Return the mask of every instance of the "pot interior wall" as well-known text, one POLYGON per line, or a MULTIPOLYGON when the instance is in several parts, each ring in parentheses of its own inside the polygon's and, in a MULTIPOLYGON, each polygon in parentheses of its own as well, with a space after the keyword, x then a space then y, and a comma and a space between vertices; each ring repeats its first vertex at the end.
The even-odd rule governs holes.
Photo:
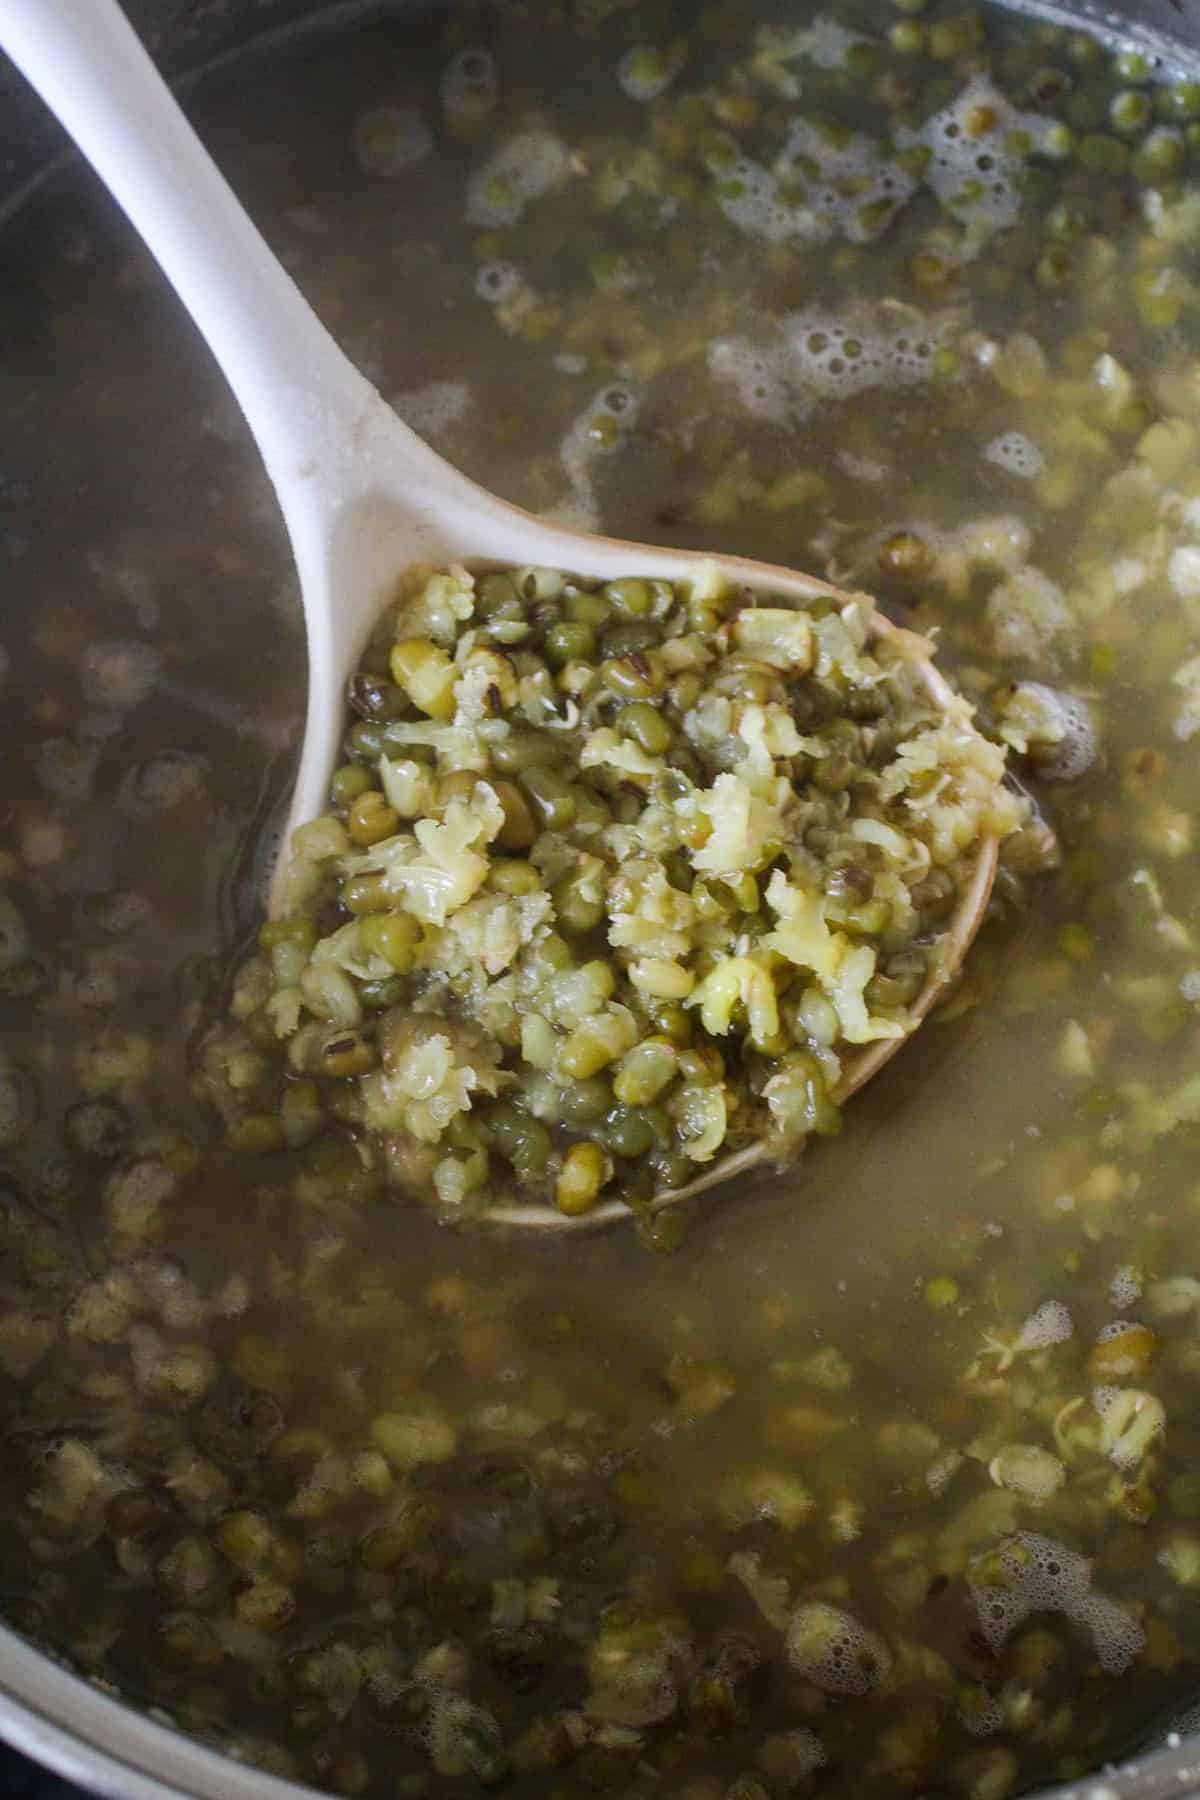
MULTIPOLYGON (((170 79, 179 80, 269 34, 330 19, 404 8, 401 0, 281 0, 127 0, 124 9, 170 79)), ((63 135, 24 82, 0 54, 0 214, 64 149, 63 135)), ((1139 36, 1153 52, 1171 57, 1176 47, 1200 52, 1200 9, 1194 0, 1122 0, 1115 6, 1096 0, 1083 0, 1079 5, 1021 4, 1029 13, 1066 22, 1085 21, 1096 31, 1139 36)))
MULTIPOLYGON (((289 31, 318 19, 331 9, 295 0, 226 0, 224 4, 174 3, 170 0, 128 0, 128 10, 167 72, 180 80, 218 59, 234 53, 266 32, 289 31)), ((0 75, 0 161, 4 196, 19 197, 62 149, 61 137, 18 78, 0 75)), ((1125 34, 1132 28, 1158 53, 1161 46, 1179 44, 1200 50, 1200 9, 1190 0, 1146 0, 1146 4, 1113 9, 1037 8, 1041 14, 1064 19, 1086 17, 1103 29, 1114 25, 1125 34)), ((1152 1794, 1160 1790, 1144 1775, 1113 1783, 1116 1792, 1152 1794)), ((182 1783, 203 1778, 181 1768, 174 1777, 182 1783)), ((345 7, 344 12, 389 10, 386 6, 345 7)), ((48 1744, 47 1753, 64 1754, 48 1744)))

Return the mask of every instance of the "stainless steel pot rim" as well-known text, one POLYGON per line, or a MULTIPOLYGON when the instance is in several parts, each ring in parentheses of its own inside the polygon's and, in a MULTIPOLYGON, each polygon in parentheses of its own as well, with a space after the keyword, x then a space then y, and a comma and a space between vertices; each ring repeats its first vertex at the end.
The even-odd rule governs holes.
MULTIPOLYGON (((82 1789, 110 1800, 297 1800, 323 1791, 265 1773, 176 1729, 163 1714, 148 1714, 77 1674, 0 1623, 0 1740, 82 1789)), ((1012 10, 1070 27, 1084 25, 1110 41, 1136 42, 1158 69, 1194 64, 1200 53, 1200 9, 1183 0, 1126 0, 1124 5, 1091 0, 1001 0, 1012 10), (1196 37, 1193 46, 1179 40, 1185 31, 1196 37)), ((1040 1790, 1029 1800, 1200 1800, 1200 1731, 1191 1710, 1187 1733, 1162 1731, 1164 1745, 1070 1783, 1040 1790)), ((306 19, 255 34, 247 47, 251 54, 269 54, 274 47, 404 8, 408 0, 316 0, 306 19)), ((71 160, 70 152, 47 160, 0 203, 0 226, 71 160)), ((183 87, 247 53, 246 49, 221 52, 188 75, 183 87)), ((124 0, 131 13, 146 12, 154 0, 124 0)))
POLYGON ((261 1772, 195 1740, 124 1703, 32 1647, 6 1627, 0 1626, 0 1737, 13 1748, 88 1791, 117 1800, 291 1800, 315 1790, 261 1772))
MULTIPOLYGON (((6 1627, 0 1626, 0 1738, 17 1750, 90 1791, 117 1800, 293 1800, 316 1791, 311 1787, 265 1774, 195 1740, 120 1701, 33 1648, 6 1627)), ((1179 1740, 1173 1733, 1166 1748, 1042 1793, 1038 1800, 1184 1800, 1200 1793, 1200 1737, 1179 1740)))

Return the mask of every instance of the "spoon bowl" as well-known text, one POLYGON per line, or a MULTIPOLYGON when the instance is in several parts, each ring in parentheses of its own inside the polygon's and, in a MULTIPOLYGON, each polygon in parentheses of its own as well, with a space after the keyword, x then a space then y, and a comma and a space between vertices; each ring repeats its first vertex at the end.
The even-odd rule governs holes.
MULTIPOLYGON (((370 632, 406 566, 466 561, 549 566, 601 581, 632 575, 685 581, 712 557, 583 534, 526 513, 472 482, 437 455, 399 418, 339 348, 271 252, 198 139, 114 0, 3 0, 0 43, 57 116, 137 228, 201 331, 242 407, 276 490, 295 558, 308 631, 309 691, 304 743, 285 834, 322 811, 345 725, 344 691, 370 632)), ((973 731, 969 709, 928 659, 928 646, 891 624, 865 595, 852 595, 798 572, 736 558, 718 559, 724 575, 751 591, 804 600, 857 601, 868 612, 870 636, 907 641, 933 703, 965 732, 973 731)), ((997 864, 996 841, 984 839, 941 945, 941 957, 910 1010, 909 1036, 954 979, 986 910, 997 864)), ((632 1217, 624 1203, 610 1202, 572 1219, 545 1205, 494 1207, 484 1216, 497 1225, 544 1230, 590 1229, 632 1217)), ((654 1198, 655 1209, 677 1204, 766 1163, 771 1152, 756 1144, 713 1161, 696 1180, 654 1198)), ((907 1039, 876 1042, 850 1064, 834 1097, 841 1102, 858 1090, 907 1039)), ((288 908, 287 850, 276 859, 269 900, 273 913, 288 908)))

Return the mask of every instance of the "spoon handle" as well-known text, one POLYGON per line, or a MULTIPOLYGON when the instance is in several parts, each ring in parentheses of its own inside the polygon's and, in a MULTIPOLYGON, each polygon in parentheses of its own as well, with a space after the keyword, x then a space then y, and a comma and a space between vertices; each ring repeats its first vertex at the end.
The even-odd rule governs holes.
POLYGON ((346 472, 321 463, 349 442, 379 400, 372 387, 347 359, 271 251, 208 155, 115 0, 3 0, 0 10, 0 44, 59 119, 137 228, 215 354, 246 416, 281 498, 301 478, 306 482, 310 507, 321 487, 337 487, 346 472))

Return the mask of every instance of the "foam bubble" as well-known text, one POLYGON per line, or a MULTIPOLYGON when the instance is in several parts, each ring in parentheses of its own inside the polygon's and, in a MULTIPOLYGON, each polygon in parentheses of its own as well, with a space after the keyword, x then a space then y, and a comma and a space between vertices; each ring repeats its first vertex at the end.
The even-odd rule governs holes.
POLYGON ((638 417, 638 397, 633 389, 620 383, 610 383, 593 397, 572 423, 560 444, 559 457, 569 482, 568 493, 543 515, 573 529, 596 530, 600 521, 600 509, 591 469, 593 459, 614 454, 622 447, 638 417))
POLYGON ((436 437, 463 419, 470 405, 469 389, 464 382, 434 381, 421 388, 397 395, 393 399, 394 408, 410 427, 421 435, 436 437))
POLYGON ((205 1308, 199 1292, 177 1264, 167 1259, 148 1257, 134 1265, 134 1273, 149 1303, 159 1314, 165 1326, 173 1330, 188 1330, 197 1328, 203 1321, 205 1308))
POLYGON ((1036 444, 1023 433, 1012 429, 992 439, 981 452, 983 458, 1013 475, 1026 480, 1032 479, 1042 472, 1045 465, 1044 456, 1036 444))
POLYGON ((1167 1743, 1171 1745, 1171 1738, 1177 1735, 1187 1737, 1192 1735, 1200 1730, 1200 1704, 1195 1704, 1172 1718, 1173 1731, 1168 1735, 1167 1743))
POLYGON ((449 123, 453 126, 476 128, 488 118, 495 108, 499 95, 499 85, 494 58, 489 51, 480 47, 469 47, 457 53, 446 66, 439 85, 439 95, 449 123))
POLYGON ((586 1703, 586 1712, 610 1725, 635 1729, 663 1721, 677 1708, 679 1698, 676 1669, 690 1654, 689 1640, 668 1629, 654 1630, 637 1643, 620 1629, 602 1634, 587 1656, 590 1688, 586 1703))
POLYGON ((469 223, 489 230, 518 222, 528 205, 559 187, 569 173, 569 155, 562 141, 550 131, 539 129, 521 133, 505 142, 471 177, 468 184, 466 216, 469 223))
POLYGON ((355 121, 353 136, 355 154, 365 172, 386 179, 395 179, 415 169, 431 152, 434 146, 432 133, 416 108, 377 108, 366 109, 355 121))
POLYGON ((928 1489, 935 1497, 940 1496, 963 1464, 965 1460, 961 1452, 951 1450, 945 1453, 934 1461, 926 1471, 925 1479, 928 1489))
POLYGON ((828 1758, 824 1745, 809 1727, 798 1727, 787 1731, 768 1735, 761 1745, 757 1759, 759 1767, 787 1792, 827 1764, 828 1758))
POLYGON ((470 1777, 484 1784, 492 1784, 506 1768, 501 1730, 492 1715, 469 1700, 452 1693, 445 1693, 438 1696, 430 1711, 424 1733, 431 1762, 436 1773, 444 1777, 470 1777))
POLYGON ((796 238, 819 242, 829 235, 828 228, 809 207, 792 203, 781 197, 775 177, 766 167, 746 156, 740 156, 730 166, 719 171, 715 193, 719 208, 731 222, 747 234, 774 244, 780 244, 796 238))
POLYGON ((1027 564, 1015 569, 993 590, 986 603, 986 613, 995 649, 1005 657, 1046 661, 1057 640, 1071 627, 1072 617, 1061 588, 1033 565, 1027 564))
POLYGON ((1097 1334, 1095 1341, 1101 1343, 1113 1340, 1132 1330, 1136 1329, 1134 1322, 1123 1319, 1116 1319, 1105 1325, 1097 1334))
POLYGON ((847 28, 835 20, 824 15, 817 15, 809 26, 791 41, 791 54, 805 59, 824 70, 840 68, 844 64, 848 50, 867 41, 862 35, 847 28))
POLYGON ((845 399, 876 387, 916 385, 930 376, 939 333, 914 309, 898 308, 893 312, 880 307, 841 317, 816 309, 790 315, 783 323, 800 382, 823 399, 845 399))
POLYGON ((973 1704, 959 1707, 958 1718, 968 1732, 977 1737, 991 1736, 1002 1728, 1004 1721, 1003 1710, 998 1698, 982 1690, 977 1696, 973 1696, 973 1704))
POLYGON ((847 449, 841 449, 835 454, 838 465, 856 481, 874 483, 880 483, 886 480, 892 467, 884 461, 861 456, 847 449))
POLYGON ((162 660, 159 652, 152 646, 141 642, 121 640, 92 644, 83 652, 80 669, 80 683, 85 699, 93 705, 104 707, 131 708, 137 705, 149 694, 160 672, 162 660))
POLYGON ((713 377, 732 383, 744 411, 772 422, 793 426, 806 420, 818 400, 843 400, 873 388, 915 386, 931 377, 935 352, 945 335, 945 326, 909 307, 885 302, 877 306, 859 306, 837 315, 816 308, 788 315, 774 327, 765 327, 762 338, 734 337, 715 340, 709 347, 708 366, 713 377))
POLYGON ((203 790, 208 766, 207 759, 200 754, 177 750, 167 750, 141 764, 122 781, 117 803, 122 810, 136 817, 145 817, 171 808, 199 795, 203 790))
POLYGON ((898 210, 912 198, 919 181, 867 135, 822 126, 803 118, 795 120, 775 168, 776 177, 792 188, 800 186, 806 207, 826 237, 839 231, 849 242, 869 242, 884 233, 898 210))
POLYGON ((1007 1552, 1007 1573, 1019 1576, 1025 1594, 1036 1604, 1074 1606, 1079 1604, 1090 1589, 1091 1565, 1085 1556, 1050 1538, 1029 1532, 1019 1536, 1019 1550, 1014 1544, 1007 1552))
POLYGON ((779 155, 771 169, 745 155, 713 168, 718 204, 729 220, 746 233, 776 244, 796 239, 820 244, 840 233, 850 242, 863 243, 878 237, 917 190, 917 178, 871 137, 799 118, 794 121, 779 155))
MULTIPOLYGON (((148 570, 137 563, 132 553, 129 557, 92 550, 87 557, 89 570, 101 586, 131 608, 139 626, 145 630, 153 630, 159 622, 161 609, 154 582, 148 570)), ((294 598, 290 598, 290 603, 294 609, 294 598)))
POLYGON ((619 85, 628 98, 640 102, 650 102, 665 92, 682 68, 685 60, 685 53, 682 44, 675 44, 665 51, 649 45, 638 45, 631 48, 620 58, 617 67, 617 77, 619 85))
POLYGON ((1070 781, 1080 778, 1095 762, 1099 749, 1097 729, 1089 706, 1081 697, 1040 683, 1024 682, 1018 684, 1018 693, 1028 697, 1047 718, 1055 734, 1053 742, 1036 744, 1037 771, 1045 780, 1070 781))
POLYGON ((1072 1616, 1091 1632, 1098 1661, 1106 1673, 1116 1675, 1124 1672, 1140 1653, 1146 1642, 1145 1633, 1138 1621, 1122 1607, 1103 1594, 1091 1593, 1072 1616))
POLYGON ((997 1653, 1013 1630, 1027 1617, 1030 1609, 1020 1597, 996 1588, 978 1590, 975 1597, 981 1630, 991 1649, 997 1653))
MULTIPOLYGON (((1015 223, 1021 207, 1021 180, 1029 154, 1043 145, 1050 122, 1039 115, 1018 112, 984 77, 977 77, 948 105, 919 127, 898 132, 895 147, 862 134, 796 117, 778 159, 769 167, 743 154, 711 164, 716 201, 727 218, 742 231, 771 243, 827 241, 838 234, 855 243, 878 237, 924 183, 965 230, 952 260, 970 260, 994 233, 1015 223), (924 168, 894 150, 925 153, 924 168)), ((764 53, 772 74, 782 77, 784 93, 797 94, 799 84, 780 65, 801 56, 824 68, 839 66, 859 37, 832 21, 819 18, 808 31, 784 36, 764 53)))
POLYGON ((709 348, 708 367, 714 378, 732 383, 742 409, 752 416, 782 425, 794 425, 801 422, 810 410, 796 391, 791 357, 786 347, 775 348, 757 344, 746 338, 716 340, 709 348))
POLYGON ((521 284, 522 276, 516 265, 508 261, 496 260, 481 266, 476 275, 474 290, 477 297, 491 304, 501 304, 512 297, 521 284))
POLYGON ((1042 1349, 1065 1341, 1073 1335, 1073 1323, 1070 1312, 1064 1304, 1051 1299, 1039 1306, 1027 1319, 1022 1327, 1018 1340, 1019 1347, 1026 1350, 1042 1349))
POLYGON ((902 148, 925 148, 930 155, 923 179, 945 208, 967 227, 963 255, 972 256, 993 234, 1016 223, 1021 204, 1020 181, 1029 152, 1043 144, 1050 122, 1039 114, 1017 112, 985 76, 973 78, 953 102, 927 120, 920 129, 897 132, 897 140, 902 148))
POLYGON ((473 288, 477 297, 493 307, 496 323, 510 335, 519 329, 522 321, 539 302, 539 293, 515 264, 504 260, 496 260, 480 266, 473 288))
MULTIPOLYGON (((1196 1313, 1200 1307, 1200 1282, 1194 1276, 1180 1275, 1165 1278, 1152 1286, 1148 1296, 1153 1314, 1157 1317, 1181 1319, 1196 1313)), ((1192 982, 1186 974, 1179 984, 1182 992, 1184 981, 1192 982)), ((1192 970, 1189 977, 1200 977, 1200 970, 1192 970)), ((1193 997, 1200 998, 1200 992, 1193 997)))
POLYGON ((827 1693, 862 1696, 886 1678, 891 1668, 891 1653, 881 1638, 861 1625, 853 1616, 828 1602, 814 1601, 799 1606, 791 1619, 786 1642, 786 1653, 793 1668, 827 1693))
POLYGON ((1116 1602, 1093 1590, 1090 1560, 1053 1539, 1024 1531, 1008 1540, 990 1562, 998 1566, 1000 1581, 994 1585, 971 1583, 981 1630, 990 1648, 998 1654, 1013 1631, 1034 1611, 1057 1611, 1090 1631, 1098 1659, 1107 1673, 1121 1674, 1145 1646, 1145 1634, 1137 1620, 1116 1602))

